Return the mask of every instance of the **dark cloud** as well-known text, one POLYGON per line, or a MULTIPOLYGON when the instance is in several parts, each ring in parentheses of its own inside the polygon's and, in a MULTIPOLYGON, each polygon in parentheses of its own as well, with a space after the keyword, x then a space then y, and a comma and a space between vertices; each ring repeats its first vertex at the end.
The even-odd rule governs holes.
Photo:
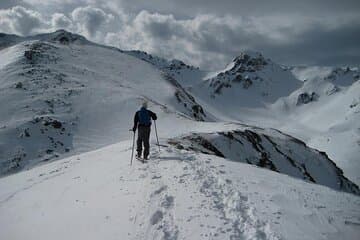
POLYGON ((0 10, 0 31, 22 34, 27 34, 64 28, 86 36, 92 41, 117 46, 124 49, 138 49, 169 58, 178 58, 189 63, 205 68, 217 69, 221 68, 242 51, 247 50, 261 51, 267 56, 282 64, 297 64, 340 65, 347 64, 356 65, 360 64, 360 48, 358 43, 360 39, 360 0, 346 0, 342 1, 332 0, 302 1, 280 0, 267 1, 263 0, 256 1, 244 0, 184 0, 180 1, 170 0, 80 0, 76 1, 62 0, 30 0, 14 1, 21 5, 28 4, 26 8, 12 5, 10 1, 5 0, 0 3, 0 7, 7 6, 12 8, 0 10))
POLYGON ((292 41, 285 45, 278 46, 268 45, 263 45, 259 42, 257 47, 262 50, 269 53, 269 56, 274 56, 279 61, 284 63, 301 64, 330 65, 360 65, 360 22, 358 18, 358 21, 350 21, 331 29, 317 24, 312 25, 308 30, 298 34, 296 41, 292 41))
POLYGON ((15 6, 27 6, 29 5, 25 3, 21 0, 1 0, 0 3, 0 9, 6 9, 11 8, 15 6))
POLYGON ((235 17, 230 15, 225 17, 218 17, 214 15, 200 15, 194 18, 186 20, 179 20, 170 15, 154 14, 142 11, 135 20, 135 24, 131 25, 124 41, 128 43, 128 39, 134 39, 134 45, 144 50, 165 56, 169 55, 209 68, 220 68, 243 50, 257 50, 283 64, 316 64, 320 65, 331 64, 359 64, 359 61, 354 62, 359 56, 360 48, 358 43, 360 30, 359 18, 344 20, 336 18, 316 18, 303 20, 296 17, 284 16, 279 17, 247 18, 235 17), (349 57, 348 61, 343 60, 349 57))
POLYGON ((180 0, 154 0, 150 1, 146 0, 121 0, 115 2, 120 2, 122 6, 133 11, 141 11, 142 9, 146 9, 150 11, 164 13, 172 13, 176 15, 189 16, 194 16, 198 14, 213 14, 220 15, 231 14, 245 16, 259 16, 279 14, 291 14, 295 13, 307 16, 308 14, 321 16, 326 15, 331 13, 348 12, 358 13, 360 8, 360 1, 356 0, 344 0, 340 1, 336 0, 304 0, 300 1, 296 0, 223 0, 180 0))

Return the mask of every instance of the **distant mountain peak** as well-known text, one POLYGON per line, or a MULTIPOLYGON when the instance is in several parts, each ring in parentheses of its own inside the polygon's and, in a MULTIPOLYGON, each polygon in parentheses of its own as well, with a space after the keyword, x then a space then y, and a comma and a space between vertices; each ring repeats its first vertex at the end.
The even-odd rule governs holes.
POLYGON ((239 59, 244 58, 261 58, 263 57, 262 53, 261 53, 257 51, 249 50, 245 50, 243 51, 236 57, 233 59, 235 60, 239 58, 239 59))
POLYGON ((67 31, 63 29, 60 29, 54 32, 36 35, 32 37, 31 38, 49 41, 59 42, 65 44, 77 42, 78 43, 90 43, 84 36, 77 34, 72 33, 67 31))
POLYGON ((24 37, 12 34, 0 33, 0 49, 2 49, 16 44, 23 41, 36 40, 66 44, 74 43, 81 44, 95 44, 86 39, 84 36, 77 34, 69 32, 63 29, 60 29, 54 32, 37 34, 38 35, 28 36, 24 37))
POLYGON ((263 56, 260 52, 250 51, 244 51, 238 56, 233 59, 234 68, 242 67, 245 68, 249 68, 254 70, 258 70, 262 68, 266 65, 268 64, 268 62, 263 56))

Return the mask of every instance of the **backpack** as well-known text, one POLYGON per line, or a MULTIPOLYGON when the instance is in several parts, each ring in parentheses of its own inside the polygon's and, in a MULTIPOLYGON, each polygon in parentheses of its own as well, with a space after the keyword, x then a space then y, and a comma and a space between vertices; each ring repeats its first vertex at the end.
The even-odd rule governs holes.
POLYGON ((147 109, 143 108, 142 108, 138 111, 139 123, 140 125, 149 126, 151 125, 151 120, 150 115, 147 109))

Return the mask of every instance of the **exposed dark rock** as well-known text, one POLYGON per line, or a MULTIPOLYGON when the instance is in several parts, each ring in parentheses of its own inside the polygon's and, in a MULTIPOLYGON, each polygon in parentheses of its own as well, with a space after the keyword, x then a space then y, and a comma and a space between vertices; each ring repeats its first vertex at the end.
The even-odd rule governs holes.
POLYGON ((30 133, 29 133, 28 129, 25 129, 24 131, 25 137, 30 137, 30 133))
POLYGON ((239 74, 237 75, 236 76, 233 80, 233 82, 241 82, 243 79, 242 75, 239 74))
POLYGON ((278 172, 278 171, 273 163, 269 158, 267 153, 266 152, 262 152, 261 155, 259 162, 257 165, 260 167, 266 168, 271 170, 274 171, 278 172))
POLYGON ((242 53, 242 54, 234 59, 235 64, 233 68, 230 70, 234 70, 239 66, 243 67, 241 69, 239 67, 240 72, 249 71, 254 72, 255 70, 259 70, 269 63, 267 63, 267 62, 261 54, 257 54, 257 56, 251 56, 245 53, 242 53))
POLYGON ((48 149, 47 148, 46 153, 49 154, 53 153, 54 150, 50 149, 48 149))
POLYGON ((199 121, 203 121, 206 116, 206 115, 202 107, 196 102, 195 98, 186 91, 175 79, 167 74, 163 74, 163 77, 168 81, 175 87, 176 87, 175 96, 179 104, 183 106, 188 110, 192 117, 199 121))
POLYGON ((243 88, 246 89, 247 89, 254 83, 248 78, 247 77, 243 83, 243 88))
POLYGON ((69 44, 70 41, 68 37, 64 36, 62 36, 59 38, 59 42, 62 44, 69 44))
POLYGON ((58 129, 62 128, 62 123, 59 121, 58 120, 49 118, 49 119, 44 120, 43 123, 44 126, 52 126, 54 128, 58 129))
POLYGON ((24 54, 25 58, 29 60, 32 60, 33 58, 33 52, 29 50, 30 51, 25 51, 24 54))
POLYGON ((15 86, 16 89, 22 89, 23 87, 23 83, 22 82, 18 82, 15 86))
POLYGON ((308 104, 309 103, 317 100, 319 96, 314 92, 313 92, 310 94, 306 92, 304 93, 299 94, 296 105, 308 104))

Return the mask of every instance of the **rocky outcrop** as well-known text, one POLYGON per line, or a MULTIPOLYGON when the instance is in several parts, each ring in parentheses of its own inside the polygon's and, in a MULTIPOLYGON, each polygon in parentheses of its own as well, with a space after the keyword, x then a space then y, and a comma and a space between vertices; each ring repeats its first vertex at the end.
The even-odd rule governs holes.
POLYGON ((297 104, 297 106, 310 103, 310 102, 317 101, 317 99, 320 97, 314 92, 310 93, 304 92, 306 93, 302 93, 298 95, 296 106, 297 104))
POLYGON ((203 121, 207 119, 207 117, 201 105, 197 103, 194 97, 190 94, 173 78, 167 74, 163 72, 163 77, 168 81, 176 88, 175 95, 176 98, 178 103, 186 110, 182 112, 186 112, 188 116, 194 119, 199 121, 203 121))
POLYGON ((246 163, 254 165, 274 171, 285 174, 311 182, 327 186, 335 189, 360 195, 359 187, 344 176, 342 171, 324 152, 320 152, 307 146, 304 142, 275 130, 246 127, 238 130, 232 131, 208 133, 196 133, 169 140, 169 143, 181 149, 191 150, 226 158, 228 160, 246 163))

